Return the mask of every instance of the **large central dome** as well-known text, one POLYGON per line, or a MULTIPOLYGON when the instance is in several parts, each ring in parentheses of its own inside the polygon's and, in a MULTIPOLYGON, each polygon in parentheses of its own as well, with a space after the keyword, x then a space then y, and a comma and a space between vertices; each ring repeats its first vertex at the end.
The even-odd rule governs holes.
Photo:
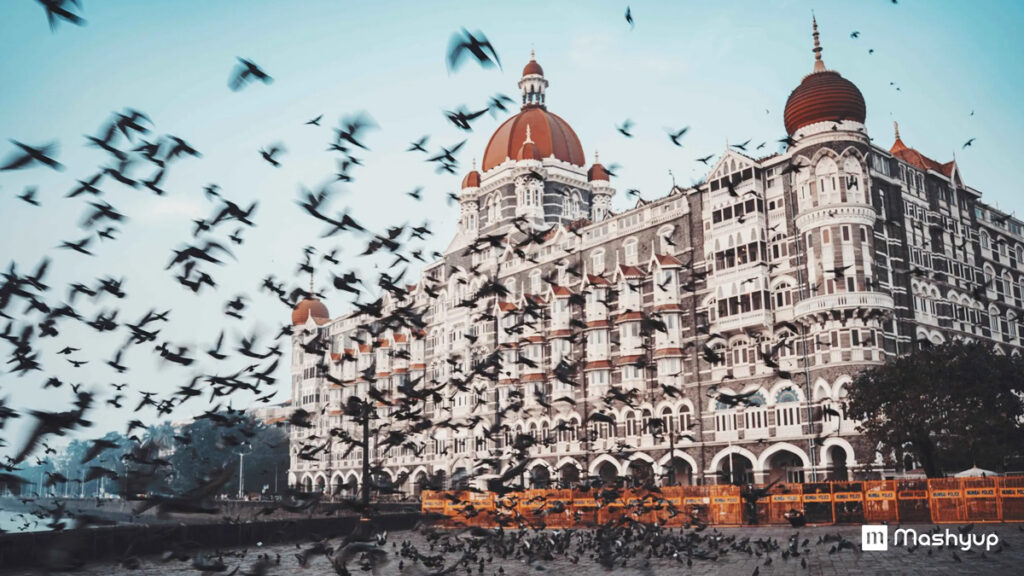
POLYGON ((519 85, 523 94, 523 104, 521 112, 508 119, 495 131, 486 148, 481 168, 485 172, 510 159, 516 160, 524 143, 531 140, 542 159, 552 157, 581 167, 585 165, 583 149, 576 134, 566 121, 546 109, 545 92, 548 84, 543 75, 543 70, 531 55, 531 59, 524 69, 519 85))
POLYGON ((788 134, 792 135, 802 127, 821 122, 839 122, 848 120, 863 124, 866 117, 866 108, 863 96, 855 85, 835 71, 826 69, 821 57, 822 49, 819 42, 817 25, 815 19, 813 27, 815 62, 814 69, 789 96, 784 111, 784 122, 788 134))

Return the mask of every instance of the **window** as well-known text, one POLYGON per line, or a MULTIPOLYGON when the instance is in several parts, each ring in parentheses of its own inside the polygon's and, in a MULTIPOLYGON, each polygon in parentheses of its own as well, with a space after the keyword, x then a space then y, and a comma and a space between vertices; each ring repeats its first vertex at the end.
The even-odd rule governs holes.
POLYGON ((628 265, 636 265, 638 258, 638 240, 631 238, 625 241, 623 245, 624 257, 625 263, 628 265))
POLYGON ((605 265, 604 260, 604 249, 600 249, 595 251, 591 255, 591 263, 594 274, 600 274, 604 272, 605 265))

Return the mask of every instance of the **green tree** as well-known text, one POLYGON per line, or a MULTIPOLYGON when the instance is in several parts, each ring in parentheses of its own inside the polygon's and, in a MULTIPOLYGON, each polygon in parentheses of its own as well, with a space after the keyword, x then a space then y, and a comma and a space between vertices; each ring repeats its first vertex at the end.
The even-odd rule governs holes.
POLYGON ((978 343, 951 342, 938 346, 930 346, 861 373, 850 387, 847 412, 850 417, 862 420, 861 429, 872 440, 896 456, 898 465, 908 450, 921 464, 929 478, 975 466, 1002 471, 1005 458, 1019 453, 1024 443, 1024 362, 1021 358, 998 354, 989 346, 978 343))

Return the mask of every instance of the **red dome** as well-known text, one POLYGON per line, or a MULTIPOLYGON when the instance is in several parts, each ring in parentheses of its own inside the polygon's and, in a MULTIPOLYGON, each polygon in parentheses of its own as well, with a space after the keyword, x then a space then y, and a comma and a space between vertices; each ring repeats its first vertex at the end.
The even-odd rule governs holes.
POLYGON ((866 116, 866 108, 864 98, 856 86, 837 72, 830 70, 825 70, 807 75, 798 87, 790 95, 785 106, 784 120, 787 133, 791 135, 804 126, 820 122, 849 120, 864 123, 866 116))
POLYGON ((480 186, 481 178, 480 174, 477 170, 472 170, 465 176, 462 182, 461 189, 471 188, 475 188, 480 186))
POLYGON ((311 314, 315 323, 321 325, 330 321, 330 316, 327 308, 319 299, 305 298, 297 304, 292 313, 292 325, 304 325, 311 314))
POLYGON ((485 150, 482 167, 485 172, 504 162, 507 158, 518 158, 519 152, 527 138, 527 126, 530 126, 530 138, 541 158, 555 157, 560 160, 582 167, 584 163, 583 149, 575 132, 563 119, 543 108, 529 107, 507 120, 495 131, 485 150))
POLYGON ((539 75, 543 77, 544 73, 542 68, 531 55, 531 59, 524 68, 523 71, 522 76, 533 75, 539 75))
POLYGON ((597 180, 610 181, 610 177, 603 165, 599 163, 594 163, 588 171, 588 181, 595 181, 597 180))

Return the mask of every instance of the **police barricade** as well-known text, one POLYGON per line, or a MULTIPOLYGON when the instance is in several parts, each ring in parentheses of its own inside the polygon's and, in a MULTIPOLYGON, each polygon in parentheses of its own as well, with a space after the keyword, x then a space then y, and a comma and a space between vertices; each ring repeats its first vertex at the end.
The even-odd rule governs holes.
POLYGON ((659 521, 658 512, 658 508, 663 508, 663 504, 658 502, 663 498, 659 492, 654 492, 643 489, 633 489, 624 491, 623 495, 623 499, 626 506, 628 516, 639 523, 652 524, 659 521))
POLYGON ((921 479, 902 479, 896 481, 897 501, 898 518, 900 523, 927 523, 932 521, 930 506, 928 481, 921 479))
POLYGON ((787 524, 788 520, 784 515, 792 510, 803 511, 802 494, 802 484, 777 484, 772 486, 766 497, 758 501, 758 522, 766 524, 787 524))
POLYGON ((678 486, 682 500, 682 514, 676 517, 681 521, 682 525, 689 524, 708 524, 711 520, 711 510, 710 487, 706 486, 685 486, 680 488, 678 486))
POLYGON ((544 523, 548 528, 563 528, 573 526, 572 512, 573 492, 568 489, 552 489, 546 491, 546 501, 542 511, 544 523))
POLYGON ((998 496, 997 478, 989 477, 984 478, 965 478, 961 480, 961 488, 963 492, 965 519, 970 522, 998 522, 1002 519, 998 496))
POLYGON ((594 490, 572 490, 572 517, 575 526, 584 527, 597 525, 597 518, 600 505, 600 501, 596 498, 596 494, 594 490))
POLYGON ((955 478, 933 478, 928 481, 929 504, 931 512, 931 520, 936 523, 955 523, 964 522, 966 517, 963 493, 960 480, 955 478))
POLYGON ((657 495, 653 506, 657 523, 662 526, 683 526, 686 522, 686 515, 683 503, 683 492, 681 487, 673 486, 661 487, 661 493, 657 495))
POLYGON ((1009 521, 1024 521, 1024 476, 1018 476, 1014 477, 1006 477, 1000 478, 998 482, 999 490, 999 497, 1001 509, 1001 517, 1004 522, 1009 521))
POLYGON ((864 524, 863 482, 832 482, 833 519, 836 524, 864 524))
POLYGON ((421 501, 421 509, 424 514, 444 514, 445 510, 445 500, 440 492, 429 490, 423 490, 420 495, 421 501))
POLYGON ((862 482, 864 498, 864 520, 868 523, 897 523, 899 520, 896 496, 896 483, 890 479, 883 481, 868 481, 862 482))
POLYGON ((743 506, 739 488, 731 485, 715 485, 709 487, 710 508, 709 523, 715 525, 743 525, 743 506))
POLYGON ((802 490, 802 497, 805 519, 808 524, 830 524, 834 522, 833 513, 831 487, 829 483, 804 483, 802 490))

